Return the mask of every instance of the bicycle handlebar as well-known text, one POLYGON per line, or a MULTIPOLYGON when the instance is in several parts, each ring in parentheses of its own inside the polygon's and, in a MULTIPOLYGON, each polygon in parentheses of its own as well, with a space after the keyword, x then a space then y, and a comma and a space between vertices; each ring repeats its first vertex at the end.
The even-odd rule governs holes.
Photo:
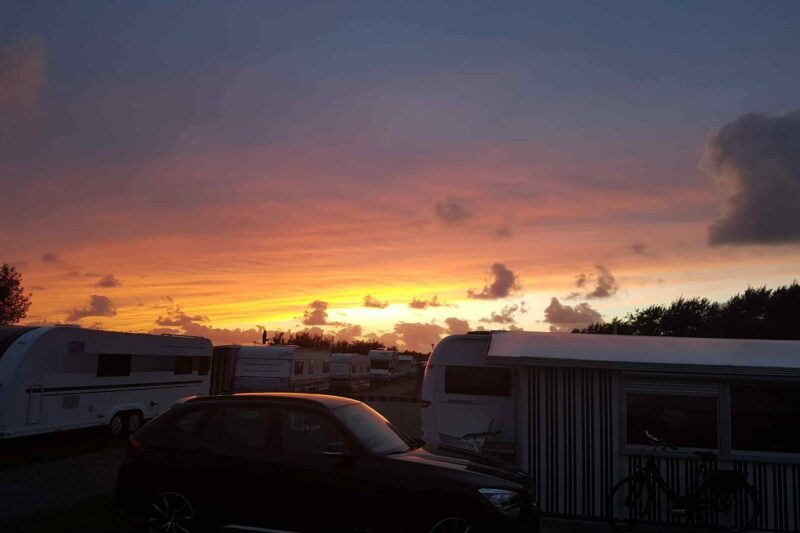
POLYGON ((654 446, 659 447, 663 449, 668 449, 674 451, 678 451, 678 448, 670 445, 661 439, 652 434, 645 428, 645 434, 649 440, 651 440, 654 444, 654 446))

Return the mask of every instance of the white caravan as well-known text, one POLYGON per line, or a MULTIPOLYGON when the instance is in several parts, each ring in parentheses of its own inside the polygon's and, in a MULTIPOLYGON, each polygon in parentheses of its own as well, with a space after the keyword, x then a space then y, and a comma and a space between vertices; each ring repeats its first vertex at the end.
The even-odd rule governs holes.
POLYGON ((330 378, 331 388, 355 391, 368 389, 370 385, 370 359, 368 355, 363 354, 341 353, 335 353, 331 355, 331 369, 330 378))
POLYGON ((406 377, 414 375, 416 371, 416 368, 414 364, 414 357, 410 355, 398 355, 398 375, 401 377, 406 377))
POLYGON ((212 346, 208 339, 197 337, 139 334, 92 330, 71 326, 31 327, 0 327, 0 439, 97 426, 107 425, 113 434, 136 430, 143 421, 169 409, 181 397, 207 393, 212 346))
MULTIPOLYGON (((605 518, 608 488, 646 462, 652 446, 645 432, 654 433, 679 449, 659 451, 662 475, 673 477, 675 486, 690 487, 704 459, 695 455, 693 451, 714 452, 719 468, 745 472, 763 504, 757 530, 800 531, 800 511, 797 500, 791 501, 785 495, 800 495, 800 478, 796 474, 800 458, 800 420, 796 406, 800 404, 800 341, 661 337, 517 332, 478 332, 444 338, 431 354, 425 372, 421 396, 422 438, 435 445, 449 445, 495 455, 510 461, 532 476, 543 513, 576 518, 605 518)), ((668 505, 653 510, 649 520, 675 523, 668 505)), ((747 515, 741 501, 724 520, 730 525, 747 515)))
POLYGON ((211 393, 288 391, 301 392, 317 392, 329 390, 330 382, 330 349, 305 348, 292 345, 276 345, 272 346, 254 345, 243 346, 237 345, 214 346, 214 375, 212 379, 211 393))
POLYGON ((368 354, 371 366, 370 373, 370 377, 371 381, 392 381, 398 377, 398 355, 396 351, 388 350, 370 350, 368 354))

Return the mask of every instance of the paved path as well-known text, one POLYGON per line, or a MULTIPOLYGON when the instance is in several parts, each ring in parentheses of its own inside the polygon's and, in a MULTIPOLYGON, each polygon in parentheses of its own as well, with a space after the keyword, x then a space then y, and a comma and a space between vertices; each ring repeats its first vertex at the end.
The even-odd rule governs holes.
POLYGON ((0 520, 23 514, 32 513, 54 507, 70 504, 83 499, 108 493, 114 490, 117 471, 125 456, 125 448, 115 448, 85 454, 72 457, 11 468, 0 471, 0 520))

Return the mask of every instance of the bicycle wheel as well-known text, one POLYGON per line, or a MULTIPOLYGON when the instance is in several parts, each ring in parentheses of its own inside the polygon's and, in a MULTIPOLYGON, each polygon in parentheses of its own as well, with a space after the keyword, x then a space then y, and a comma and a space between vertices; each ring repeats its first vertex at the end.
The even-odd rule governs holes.
POLYGON ((624 478, 615 485, 607 497, 606 506, 606 515, 609 525, 616 528, 629 528, 644 520, 648 519, 652 508, 653 490, 651 482, 645 477, 635 474, 624 478))
POLYGON ((722 490, 716 485, 712 483, 705 483, 696 490, 694 504, 690 517, 695 524, 707 526, 710 531, 717 531, 731 533, 746 533, 754 527, 759 516, 761 508, 755 488, 748 484, 739 487, 732 490, 722 490))

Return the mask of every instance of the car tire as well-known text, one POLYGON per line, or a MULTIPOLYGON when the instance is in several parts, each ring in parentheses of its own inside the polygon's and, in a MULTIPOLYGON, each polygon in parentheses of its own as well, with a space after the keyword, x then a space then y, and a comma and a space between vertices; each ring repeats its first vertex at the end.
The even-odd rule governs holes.
POLYGON ((199 530, 194 509, 188 498, 179 492, 166 491, 158 494, 154 499, 145 519, 145 530, 149 533, 194 533, 199 530))
POLYGON ((452 506, 440 507, 438 506, 427 513, 423 525, 423 527, 418 529, 422 533, 476 533, 476 522, 472 513, 460 506, 452 506))
POLYGON ((141 413, 138 411, 134 411, 129 413, 125 419, 125 429, 128 433, 132 434, 141 427, 143 419, 141 413))
POLYGON ((108 433, 113 437, 118 437, 122 435, 124 430, 124 425, 125 421, 121 413, 116 413, 110 418, 108 425, 108 433))

